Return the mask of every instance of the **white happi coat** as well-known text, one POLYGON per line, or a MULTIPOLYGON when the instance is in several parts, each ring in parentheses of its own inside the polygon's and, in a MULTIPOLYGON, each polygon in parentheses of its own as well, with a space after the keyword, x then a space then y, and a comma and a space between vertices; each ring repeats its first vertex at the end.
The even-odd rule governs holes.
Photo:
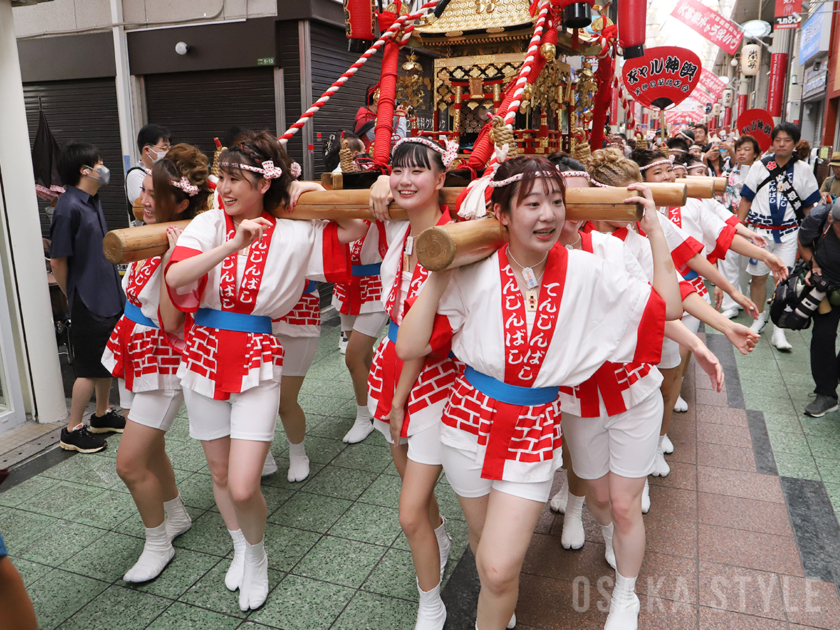
MULTIPOLYGON (((569 251, 558 245, 551 250, 543 278, 536 318, 530 332, 526 330, 522 293, 506 259, 506 247, 484 261, 455 270, 440 304, 431 343, 434 349, 450 339, 454 354, 472 369, 508 384, 534 388, 578 385, 589 378, 605 361, 657 363, 661 354, 665 304, 647 282, 630 276, 622 266, 612 269, 607 262, 585 252, 569 251)), ((476 461, 482 463, 484 478, 521 482, 537 482, 550 479, 560 462, 560 396, 549 403, 525 406, 502 403, 479 391, 461 373, 454 386, 443 415, 442 443, 475 454, 476 461)))
MULTIPOLYGON (((306 278, 323 280, 346 277, 346 259, 337 238, 337 226, 333 223, 277 219, 264 212, 263 217, 273 224, 258 241, 250 246, 247 258, 236 253, 209 271, 203 278, 182 288, 169 290, 173 303, 181 310, 192 314, 200 308, 229 311, 278 319, 290 312, 299 300, 306 278)), ((226 400, 231 394, 243 392, 265 381, 280 381, 284 351, 273 334, 232 331, 194 325, 187 334, 185 358, 179 371, 183 386, 211 398, 226 400)), ((235 235, 233 223, 223 210, 212 210, 197 216, 184 230, 173 253, 170 264, 201 254, 221 245, 235 235)))
MULTIPOLYGON (((352 276, 349 283, 336 283, 334 287, 332 304, 339 313, 346 315, 356 315, 376 312, 380 312, 385 309, 382 301, 383 286, 380 274, 365 276, 352 276)), ((382 262, 383 256, 387 250, 387 244, 384 224, 376 222, 371 224, 365 237, 354 242, 350 246, 350 261, 353 266, 372 265, 382 262)))
POLYGON ((123 379, 128 390, 135 393, 166 389, 171 390, 180 389, 180 380, 177 374, 184 348, 183 331, 176 335, 166 334, 160 326, 159 307, 162 276, 161 256, 132 263, 123 278, 122 285, 128 302, 141 309, 142 314, 153 322, 157 328, 137 323, 123 315, 116 325, 107 343, 101 362, 114 377, 123 379))

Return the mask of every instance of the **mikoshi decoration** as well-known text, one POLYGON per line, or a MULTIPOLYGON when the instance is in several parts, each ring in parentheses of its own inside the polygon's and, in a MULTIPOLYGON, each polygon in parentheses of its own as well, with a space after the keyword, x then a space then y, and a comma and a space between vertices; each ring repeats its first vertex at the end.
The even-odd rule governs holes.
POLYGON ((570 28, 579 29, 589 27, 592 21, 591 12, 594 4, 594 0, 587 0, 583 1, 577 0, 560 0, 560 5, 563 10, 563 25, 570 28))
POLYGON ((644 45, 646 37, 645 24, 646 26, 647 4, 645 0, 621 0, 618 5, 618 22, 619 44, 623 50, 624 59, 628 60, 645 56, 644 45))
POLYGON ((774 124, 772 116, 767 110, 761 109, 750 109, 740 114, 737 120, 737 126, 740 136, 749 135, 757 139, 761 153, 765 151, 772 145, 771 134, 774 124))
POLYGON ((344 11, 346 35, 349 42, 349 51, 354 52, 362 52, 371 45, 376 38, 376 17, 374 0, 344 0, 344 11))
POLYGON ((690 50, 679 47, 656 47, 648 50, 644 57, 627 60, 623 68, 623 80, 631 97, 645 106, 662 110, 678 104, 690 95, 699 83, 701 62, 697 54, 690 50))

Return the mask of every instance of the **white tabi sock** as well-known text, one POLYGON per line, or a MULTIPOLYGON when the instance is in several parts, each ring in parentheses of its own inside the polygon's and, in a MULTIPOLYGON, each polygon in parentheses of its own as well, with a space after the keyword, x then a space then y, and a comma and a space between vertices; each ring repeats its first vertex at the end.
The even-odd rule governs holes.
POLYGON ((579 497, 569 493, 564 519, 561 537, 561 544, 564 549, 572 549, 576 550, 583 547, 585 540, 585 534, 582 522, 582 509, 585 501, 585 497, 579 497))
POLYGON ((172 540, 190 529, 192 524, 191 518, 187 511, 180 494, 176 498, 169 501, 165 501, 163 504, 166 515, 164 523, 169 539, 172 540))
POLYGON ((358 443, 365 439, 373 430, 373 425, 371 421, 370 414, 367 406, 357 405, 357 415, 353 426, 343 439, 344 443, 358 443))
POLYGON ((441 515, 442 523, 434 531, 439 547, 440 561, 440 572, 442 577, 446 567, 451 547, 451 537, 446 530, 446 519, 441 515))
POLYGON ((290 464, 287 477, 289 482, 297 482, 305 480, 309 476, 310 470, 310 464, 309 459, 306 455, 305 451, 304 440, 297 444, 289 443, 289 454, 290 464))
POLYGON ((664 457, 663 444, 663 436, 660 436, 655 455, 655 459, 653 469, 651 473, 654 476, 665 477, 670 474, 670 467, 664 457))
POLYGON ((666 435, 661 436, 661 442, 663 449, 664 454, 672 454, 674 451, 674 446, 669 437, 665 434, 666 435))
POLYGON ((245 542, 244 563, 244 568, 239 598, 240 610, 244 612, 250 609, 257 609, 265 602, 269 590, 268 573, 268 561, 264 546, 264 540, 254 545, 245 542))
POLYGON ((157 527, 145 529, 146 540, 142 554, 136 563, 124 576, 124 581, 135 583, 145 582, 156 578, 162 571, 175 555, 175 551, 167 534, 165 524, 163 523, 157 527))
POLYGON ((605 630, 638 630, 638 617, 640 610, 640 602, 635 592, 636 578, 627 578, 616 572, 616 583, 612 595, 609 614, 605 626, 605 630))
POLYGON ((607 526, 601 526, 605 544, 605 559, 610 566, 614 569, 616 568, 615 554, 613 544, 614 523, 611 523, 607 526))
POLYGON ((641 503, 642 513, 647 514, 651 507, 651 503, 649 491, 649 483, 646 478, 645 485, 643 491, 641 503))
POLYGON ((240 587, 242 579, 244 566, 244 558, 246 542, 244 535, 241 530, 232 531, 228 530, 233 541, 234 549, 234 556, 225 577, 225 584, 229 591, 235 591, 240 587))
POLYGON ((447 613, 445 606, 440 596, 440 583, 432 589, 428 591, 424 591, 420 588, 418 580, 417 584, 419 595, 419 602, 415 630, 442 630, 446 621, 447 613))
POLYGON ((551 510, 557 513, 564 514, 565 512, 569 496, 568 476, 566 474, 563 479, 561 486, 557 493, 550 499, 549 506, 551 510))
POLYGON ((278 468, 276 461, 273 456, 271 452, 269 451, 266 456, 266 459, 264 463, 263 468, 261 472, 261 477, 266 477, 271 475, 277 472, 278 468))
POLYGON ((681 395, 680 395, 675 403, 673 411, 679 413, 684 413, 688 411, 688 406, 687 402, 683 399, 681 395))
POLYGON ((514 612, 511 618, 506 627, 508 630, 512 630, 516 626, 517 622, 516 616, 515 612, 514 612))

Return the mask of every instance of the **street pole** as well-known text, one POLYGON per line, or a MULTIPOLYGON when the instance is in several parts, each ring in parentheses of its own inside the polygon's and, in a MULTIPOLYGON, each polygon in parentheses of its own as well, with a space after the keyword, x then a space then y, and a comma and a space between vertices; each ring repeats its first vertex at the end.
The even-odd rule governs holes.
POLYGON ((123 9, 122 0, 110 0, 112 27, 116 72, 116 90, 121 146, 123 158, 123 172, 127 173, 137 159, 135 153, 136 131, 135 133, 131 89, 131 81, 127 50, 127 40, 124 28, 123 9))

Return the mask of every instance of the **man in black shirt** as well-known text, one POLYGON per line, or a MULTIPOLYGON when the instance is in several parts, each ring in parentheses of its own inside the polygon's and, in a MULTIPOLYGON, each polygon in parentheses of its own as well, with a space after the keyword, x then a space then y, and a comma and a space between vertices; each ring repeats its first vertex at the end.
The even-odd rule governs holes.
POLYGON ((51 244, 50 254, 52 271, 60 287, 67 297, 71 313, 70 341, 74 351, 73 367, 76 377, 74 384, 68 426, 61 431, 60 444, 62 449, 90 453, 102 451, 107 444, 103 438, 92 433, 123 432, 125 419, 108 407, 112 376, 100 361, 110 335, 123 310, 125 299, 116 267, 105 258, 103 251, 103 239, 108 230, 97 193, 100 187, 108 183, 111 173, 104 165, 96 147, 90 144, 71 142, 64 149, 59 159, 58 170, 67 191, 57 201, 50 230, 51 244), (83 413, 94 391, 96 395, 96 411, 90 418, 90 433, 82 422, 83 413))
MULTIPOLYGON (((838 408, 837 386, 840 373, 840 359, 835 351, 835 346, 840 315, 840 306, 830 305, 831 309, 826 313, 822 307, 813 317, 814 328, 812 334, 810 355, 812 376, 816 385, 814 392, 817 398, 805 407, 805 414, 814 417, 820 417, 838 408)), ((811 263, 811 274, 820 274, 832 289, 840 289, 840 199, 832 205, 819 205, 807 215, 801 224, 798 236, 800 256, 811 263)), ((828 294, 828 299, 833 301, 834 292, 828 294)))

